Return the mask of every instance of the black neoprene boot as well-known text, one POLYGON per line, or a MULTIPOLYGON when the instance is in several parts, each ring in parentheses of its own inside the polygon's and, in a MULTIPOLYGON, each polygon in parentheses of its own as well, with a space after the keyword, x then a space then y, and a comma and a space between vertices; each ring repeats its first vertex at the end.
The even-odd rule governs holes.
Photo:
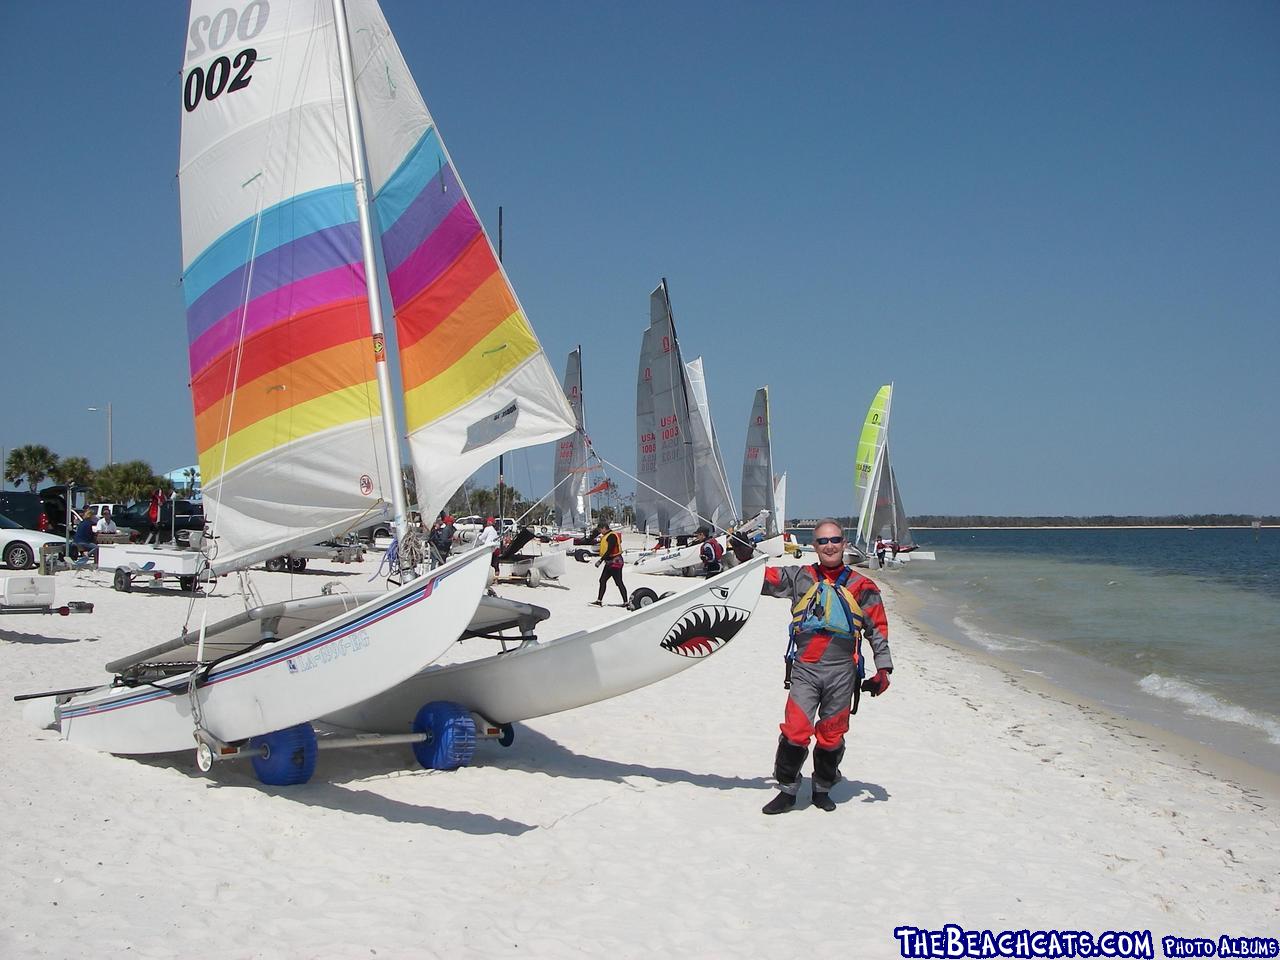
POLYGON ((814 769, 812 802, 814 807, 829 812, 834 811, 836 806, 829 796, 829 788, 843 778, 838 767, 846 749, 843 744, 834 750, 829 750, 819 747, 814 748, 814 769))
POLYGON ((808 754, 808 747, 791 744, 784 736, 780 736, 775 759, 774 776, 780 787, 780 791, 761 811, 767 815, 779 814, 791 810, 795 805, 800 779, 800 769, 808 754))

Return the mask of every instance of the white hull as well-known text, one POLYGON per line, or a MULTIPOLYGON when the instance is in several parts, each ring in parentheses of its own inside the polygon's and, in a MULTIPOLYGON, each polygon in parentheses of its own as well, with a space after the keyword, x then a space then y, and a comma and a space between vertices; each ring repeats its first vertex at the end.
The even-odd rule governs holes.
POLYGON ((98 547, 98 568, 104 570, 113 570, 119 568, 161 572, 176 576, 195 576, 200 572, 205 559, 199 550, 170 549, 142 544, 105 544, 98 547))
MULTIPOLYGON (((470 623, 485 587, 490 555, 483 551, 464 555, 402 586, 316 624, 316 609, 326 617, 343 598, 322 597, 269 605, 232 620, 224 634, 211 627, 213 647, 243 645, 246 633, 273 629, 279 638, 219 662, 196 689, 204 727, 217 738, 232 743, 311 720, 376 695, 407 679, 443 654, 470 623)), ((177 751, 194 747, 191 699, 188 694, 190 672, 133 686, 105 686, 59 702, 54 715, 64 739, 107 752, 128 755, 177 751)))
POLYGON ((565 572, 565 554, 561 552, 552 552, 513 562, 500 562, 499 567, 502 575, 516 576, 526 576, 533 570, 537 570, 544 578, 557 579, 563 576, 565 572))
POLYGON ((758 553, 770 558, 779 558, 783 556, 785 552, 785 541, 783 535, 779 535, 767 539, 755 545, 756 549, 758 553))
MULTIPOLYGON (((633 566, 635 572, 656 575, 682 574, 688 568, 701 566, 700 552, 701 544, 691 544, 685 547, 663 550, 644 554, 636 560, 633 566)), ((716 538, 724 548, 725 536, 716 538)))
POLYGON ((383 694, 322 718, 337 725, 379 733, 407 732, 419 708, 432 701, 457 702, 497 725, 530 719, 605 700, 660 681, 692 667, 726 645, 751 615, 760 596, 765 560, 758 558, 698 584, 694 589, 664 599, 602 626, 549 641, 529 642, 518 649, 468 663, 430 668, 383 694))
MULTIPOLYGON (((701 544, 692 544, 685 547, 644 554, 634 562, 634 572, 656 575, 679 575, 689 568, 700 569, 702 564, 700 556, 701 544)), ((779 558, 785 554, 784 538, 780 534, 755 545, 758 554, 771 558, 779 558)), ((727 538, 723 535, 715 539, 727 550, 727 538)))

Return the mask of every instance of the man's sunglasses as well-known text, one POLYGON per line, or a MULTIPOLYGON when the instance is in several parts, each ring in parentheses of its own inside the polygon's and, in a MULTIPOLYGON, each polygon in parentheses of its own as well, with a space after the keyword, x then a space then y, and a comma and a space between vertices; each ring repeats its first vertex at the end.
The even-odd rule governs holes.
POLYGON ((815 543, 819 545, 836 544, 842 544, 845 539, 843 536, 836 535, 838 536, 822 537, 815 538, 815 543))

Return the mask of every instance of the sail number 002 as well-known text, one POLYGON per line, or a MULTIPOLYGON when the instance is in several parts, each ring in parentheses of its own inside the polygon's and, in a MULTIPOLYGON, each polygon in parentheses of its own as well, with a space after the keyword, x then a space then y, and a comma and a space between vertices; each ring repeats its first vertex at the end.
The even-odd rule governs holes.
MULTIPOLYGON (((270 13, 269 0, 252 0, 243 9, 225 8, 212 17, 200 16, 192 20, 189 32, 190 46, 187 51, 188 60, 207 51, 216 52, 235 40, 247 42, 257 37, 265 26, 270 13)), ((203 99, 212 101, 222 94, 247 87, 252 79, 249 73, 257 58, 257 50, 247 47, 231 57, 218 55, 206 68, 194 67, 188 72, 183 89, 184 109, 193 112, 203 99)))

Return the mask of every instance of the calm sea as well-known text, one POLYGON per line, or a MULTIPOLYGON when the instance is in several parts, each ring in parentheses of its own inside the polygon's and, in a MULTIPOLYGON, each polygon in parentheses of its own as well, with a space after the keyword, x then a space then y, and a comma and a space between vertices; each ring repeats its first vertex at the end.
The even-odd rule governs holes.
MULTIPOLYGON (((1164 727, 1276 772, 1280 772, 1280 529, 1097 529, 1033 530, 915 530, 921 549, 934 551, 938 559, 869 574, 896 581, 925 603, 921 616, 928 627, 984 649, 1127 715, 1164 727)), ((810 540, 811 531, 798 531, 799 539, 810 540)))

